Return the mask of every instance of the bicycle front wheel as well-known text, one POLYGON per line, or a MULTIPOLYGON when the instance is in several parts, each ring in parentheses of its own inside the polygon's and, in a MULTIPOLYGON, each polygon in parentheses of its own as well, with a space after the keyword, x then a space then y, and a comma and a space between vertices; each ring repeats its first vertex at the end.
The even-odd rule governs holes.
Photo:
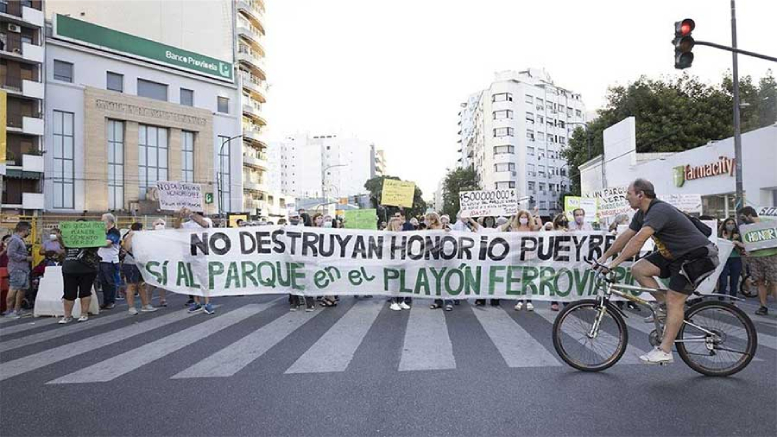
POLYGON ((624 354, 628 341, 628 333, 624 320, 612 304, 608 302, 604 309, 600 308, 599 302, 595 300, 581 300, 569 305, 560 312, 554 323, 552 335, 554 347, 562 360, 575 369, 592 372, 605 370, 615 364, 624 354), (602 310, 603 312, 597 331, 593 331, 594 325, 602 310))
POLYGON ((685 320, 677 336, 676 345, 678 353, 685 363, 694 370, 707 376, 727 376, 737 373, 746 367, 754 357, 757 346, 757 334, 753 323, 743 311, 731 304, 715 301, 707 301, 693 305, 686 311, 685 320))

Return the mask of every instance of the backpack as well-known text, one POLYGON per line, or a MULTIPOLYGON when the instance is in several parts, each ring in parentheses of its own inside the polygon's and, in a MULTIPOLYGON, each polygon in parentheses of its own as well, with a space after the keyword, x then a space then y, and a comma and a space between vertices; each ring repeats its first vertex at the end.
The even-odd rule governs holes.
POLYGON ((712 229, 704 223, 698 218, 683 212, 683 213, 693 224, 705 237, 710 237, 712 233, 712 229))

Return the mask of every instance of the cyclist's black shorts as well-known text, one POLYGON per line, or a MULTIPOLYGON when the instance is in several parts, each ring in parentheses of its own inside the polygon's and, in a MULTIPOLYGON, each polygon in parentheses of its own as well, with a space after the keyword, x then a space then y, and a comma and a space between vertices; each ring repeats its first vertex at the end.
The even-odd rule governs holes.
POLYGON ((668 259, 664 257, 657 251, 652 253, 646 257, 644 259, 660 269, 660 273, 659 277, 663 279, 669 279, 669 289, 687 295, 691 295, 694 290, 693 285, 689 283, 688 279, 681 273, 681 268, 684 262, 692 260, 706 257, 708 253, 706 248, 702 247, 694 250, 676 259, 668 259))

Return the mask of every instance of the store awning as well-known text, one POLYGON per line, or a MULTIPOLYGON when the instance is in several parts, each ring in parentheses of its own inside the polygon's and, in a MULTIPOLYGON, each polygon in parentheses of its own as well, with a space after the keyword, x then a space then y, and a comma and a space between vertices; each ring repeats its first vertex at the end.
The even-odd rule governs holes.
POLYGON ((39 172, 32 172, 15 169, 6 169, 6 178, 26 179, 30 179, 37 180, 42 178, 43 174, 39 172))

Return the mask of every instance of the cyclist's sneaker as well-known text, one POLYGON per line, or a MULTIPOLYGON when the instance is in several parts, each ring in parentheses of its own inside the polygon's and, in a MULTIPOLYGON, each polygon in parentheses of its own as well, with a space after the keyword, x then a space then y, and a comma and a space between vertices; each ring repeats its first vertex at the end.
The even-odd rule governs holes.
POLYGON ((768 315, 768 308, 764 306, 762 306, 754 313, 757 315, 768 315))
POLYGON ((193 313, 197 313, 203 310, 202 306, 199 304, 195 302, 191 304, 188 310, 188 313, 193 314, 193 313))
POLYGON ((639 357, 642 362, 646 364, 669 364, 673 363, 673 354, 665 352, 658 347, 656 347, 648 353, 639 357))
MULTIPOLYGON (((666 307, 662 305, 652 306, 659 319, 659 323, 665 323, 667 315, 666 307)), ((644 319, 645 323, 654 323, 653 313, 644 319)))

